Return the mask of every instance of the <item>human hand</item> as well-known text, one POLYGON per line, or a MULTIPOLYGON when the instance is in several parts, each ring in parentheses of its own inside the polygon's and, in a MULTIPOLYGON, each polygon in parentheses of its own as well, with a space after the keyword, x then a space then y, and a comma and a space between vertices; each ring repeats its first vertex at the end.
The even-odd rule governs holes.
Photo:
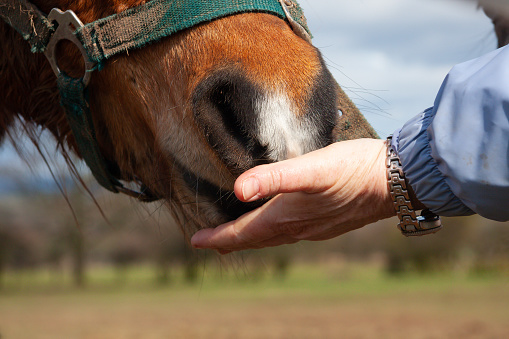
POLYGON ((260 248, 292 243, 302 240, 324 240, 332 238, 384 218, 396 215, 387 186, 386 161, 386 145, 384 141, 371 139, 361 139, 336 143, 327 147, 299 157, 276 163, 258 166, 243 173, 236 181, 234 191, 239 200, 249 202, 267 197, 276 196, 260 207, 235 220, 211 229, 200 230, 191 238, 191 244, 196 248, 206 248, 215 249, 223 254, 239 250, 260 248))

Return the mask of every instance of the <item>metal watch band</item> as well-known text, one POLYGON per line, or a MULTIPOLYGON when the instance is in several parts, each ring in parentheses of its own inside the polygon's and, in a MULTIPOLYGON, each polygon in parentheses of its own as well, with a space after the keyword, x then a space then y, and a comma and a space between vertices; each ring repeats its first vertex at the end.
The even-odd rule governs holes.
POLYGON ((406 236, 419 236, 436 233, 443 227, 441 223, 440 217, 434 214, 428 209, 423 210, 420 216, 417 216, 411 202, 402 166, 399 158, 391 144, 392 136, 387 137, 387 174, 388 186, 399 220, 398 229, 406 236))

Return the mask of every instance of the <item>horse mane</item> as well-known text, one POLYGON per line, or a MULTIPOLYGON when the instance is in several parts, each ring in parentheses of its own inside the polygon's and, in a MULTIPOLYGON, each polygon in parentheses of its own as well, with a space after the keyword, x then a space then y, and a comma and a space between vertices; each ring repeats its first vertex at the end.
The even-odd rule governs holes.
MULTIPOLYGON (((54 137, 57 144, 57 148, 67 161, 72 172, 74 167, 71 160, 70 151, 80 156, 64 111, 59 103, 60 99, 55 76, 44 55, 39 53, 31 53, 29 45, 17 32, 1 20, 0 25, 0 91, 0 142, 6 138, 10 139, 19 154, 23 155, 16 142, 19 138, 19 134, 11 129, 15 125, 28 136, 37 148, 40 138, 41 128, 47 129, 54 137)), ((78 13, 81 20, 85 23, 123 11, 127 8, 143 4, 146 0, 109 0, 105 1, 83 0, 76 1, 62 0, 52 0, 48 1, 34 1, 40 10, 47 13, 55 6, 64 10, 70 9, 78 13)), ((60 54, 70 56, 62 59, 62 67, 72 76, 78 77, 82 76, 81 55, 73 45, 62 43, 60 54)))
MULTIPOLYGON (((47 151, 41 147, 43 130, 49 131, 56 141, 56 151, 61 154, 72 176, 89 194, 95 200, 88 188, 74 162, 75 156, 81 157, 63 109, 59 104, 60 99, 55 76, 44 55, 40 53, 31 53, 29 44, 13 29, 3 21, 0 21, 0 80, 0 138, 0 142, 10 141, 15 150, 29 167, 31 162, 26 156, 21 140, 24 136, 32 143, 46 165, 59 189, 70 208, 77 224, 79 224, 67 195, 66 191, 55 174, 48 157, 47 151)), ((68 1, 33 1, 43 13, 48 13, 53 8, 70 9, 78 13, 81 20, 86 23, 123 11, 128 8, 143 4, 146 0, 133 0, 121 1, 117 0, 97 1, 90 0, 68 1)), ((72 44, 63 44, 61 53, 71 56, 63 60, 63 68, 70 71, 71 75, 78 77, 82 74, 81 65, 68 60, 81 60, 81 56, 72 44)), ((100 211, 105 216, 98 203, 95 202, 100 211)))

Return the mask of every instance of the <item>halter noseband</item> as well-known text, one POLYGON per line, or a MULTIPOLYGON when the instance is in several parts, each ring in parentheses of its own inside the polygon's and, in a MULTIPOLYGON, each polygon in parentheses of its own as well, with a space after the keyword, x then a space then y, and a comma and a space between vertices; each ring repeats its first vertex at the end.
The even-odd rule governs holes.
POLYGON ((106 60, 117 54, 124 53, 132 49, 139 48, 196 25, 231 15, 249 12, 259 12, 272 14, 287 20, 296 34, 309 42, 311 38, 302 10, 295 0, 152 0, 143 5, 131 8, 118 14, 103 18, 85 25, 79 19, 74 12, 54 9, 47 16, 27 0, 5 0, 0 6, 0 17, 20 33, 30 45, 32 52, 44 52, 56 75, 61 101, 80 153, 96 179, 104 188, 116 193, 121 192, 147 202, 159 199, 141 182, 139 192, 126 188, 114 173, 119 173, 118 166, 107 161, 100 152, 89 108, 87 88, 92 72, 103 67, 106 60), (55 55, 55 49, 60 40, 68 40, 77 46, 83 55, 86 70, 82 78, 72 78, 59 69, 55 55))

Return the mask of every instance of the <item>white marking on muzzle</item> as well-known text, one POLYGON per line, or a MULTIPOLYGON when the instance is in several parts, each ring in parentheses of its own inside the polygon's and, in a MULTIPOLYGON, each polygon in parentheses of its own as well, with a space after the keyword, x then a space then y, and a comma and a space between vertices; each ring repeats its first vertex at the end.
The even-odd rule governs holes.
POLYGON ((286 95, 282 94, 272 94, 258 100, 256 107, 259 122, 258 131, 258 136, 260 143, 268 149, 268 157, 273 160, 278 161, 298 156, 318 148, 318 131, 305 116, 298 116, 298 112, 286 95))

